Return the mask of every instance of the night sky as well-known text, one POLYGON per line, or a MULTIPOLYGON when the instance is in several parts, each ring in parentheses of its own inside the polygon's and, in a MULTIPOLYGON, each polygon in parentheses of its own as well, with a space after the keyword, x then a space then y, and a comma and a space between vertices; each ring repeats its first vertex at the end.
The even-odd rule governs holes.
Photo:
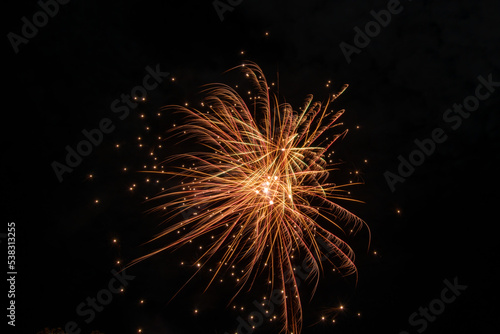
MULTIPOLYGON (((218 1, 231 9, 218 14, 212 1, 71 1, 59 5, 58 11, 39 26, 31 37, 12 42, 12 33, 23 38, 23 25, 42 9, 35 1, 7 4, 4 35, 6 70, 3 116, 2 217, 1 233, 7 233, 7 222, 16 224, 16 328, 8 326, 12 333, 36 333, 46 328, 63 328, 73 320, 82 333, 156 333, 234 333, 239 325, 238 317, 247 318, 266 291, 261 285, 229 304, 235 284, 216 284, 203 293, 210 276, 206 271, 195 277, 171 300, 196 269, 179 264, 199 257, 196 243, 172 252, 165 252, 125 270, 132 278, 89 323, 77 311, 78 305, 99 293, 126 264, 162 244, 143 244, 163 229, 162 216, 145 213, 152 205, 144 199, 175 182, 138 172, 154 163, 150 153, 161 141, 163 148, 154 152, 158 159, 189 150, 193 145, 163 140, 167 130, 184 119, 159 108, 173 104, 199 104, 203 85, 214 82, 237 83, 238 75, 223 73, 247 60, 259 63, 270 82, 279 82, 279 94, 297 108, 309 93, 322 100, 346 83, 350 86, 333 107, 347 110, 341 120, 350 133, 335 145, 335 162, 342 162, 341 179, 358 169, 365 184, 351 188, 354 197, 366 202, 345 204, 369 224, 372 236, 369 250, 366 229, 352 239, 359 280, 326 272, 312 301, 304 299, 304 333, 438 333, 498 333, 498 235, 498 167, 500 163, 500 33, 498 1, 402 1, 397 7, 394 1, 231 1, 218 1), (67 145, 74 149, 85 137, 82 131, 98 128, 104 118, 111 122, 100 143, 59 181, 53 167, 54 161, 65 164, 67 145), (432 153, 391 190, 386 173, 398 174, 399 158, 418 157, 416 141, 427 142, 442 129, 432 153), (149 69, 164 72, 155 88, 148 91, 145 99, 117 113, 112 103, 142 83, 149 69), (434 319, 411 325, 411 314, 431 305, 446 305, 434 319), (446 281, 468 287, 449 303, 439 304, 446 281), (387 8, 394 11, 383 25, 371 24, 369 41, 358 36, 378 12, 390 13, 387 8), (453 106, 469 103, 460 113, 453 106)), ((279 333, 278 323, 266 320, 253 333, 279 333)), ((8 240, 3 235, 0 246, 6 257, 8 240)), ((6 283, 2 309, 8 306, 6 283)))

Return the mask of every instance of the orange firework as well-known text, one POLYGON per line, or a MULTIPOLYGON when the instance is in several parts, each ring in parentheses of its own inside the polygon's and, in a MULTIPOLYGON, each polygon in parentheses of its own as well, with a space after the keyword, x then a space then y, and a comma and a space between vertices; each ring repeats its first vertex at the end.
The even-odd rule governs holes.
MULTIPOLYGON (((153 210, 174 210, 179 216, 194 207, 202 207, 200 211, 177 223, 173 223, 153 240, 185 228, 188 232, 165 246, 135 261, 139 261, 157 253, 184 244, 210 233, 216 236, 196 263, 201 268, 214 256, 218 257, 217 266, 210 284, 222 271, 223 265, 241 263, 246 267, 239 281, 238 294, 245 285, 250 288, 264 271, 269 276, 265 279, 280 287, 284 294, 282 308, 283 330, 288 333, 301 333, 302 309, 294 268, 297 259, 304 259, 310 268, 309 275, 315 278, 315 290, 322 270, 322 256, 328 253, 328 262, 347 274, 355 273, 354 253, 347 243, 338 236, 346 227, 355 234, 365 223, 358 217, 338 204, 337 200, 351 200, 345 188, 356 183, 337 185, 328 180, 331 169, 325 159, 332 144, 346 134, 347 130, 326 138, 324 132, 342 123, 335 123, 345 110, 332 111, 329 104, 347 89, 346 85, 324 103, 314 102, 312 96, 307 97, 303 106, 297 112, 288 103, 279 103, 277 96, 272 93, 260 68, 254 63, 239 66, 253 86, 248 104, 234 89, 226 85, 216 84, 208 86, 204 103, 205 111, 180 106, 166 107, 186 115, 185 125, 176 126, 175 130, 203 145, 206 150, 177 155, 171 159, 189 161, 190 167, 179 167, 175 172, 160 172, 181 178, 183 182, 154 198, 164 202, 153 210)), ((170 214, 169 220, 177 215, 170 214)))

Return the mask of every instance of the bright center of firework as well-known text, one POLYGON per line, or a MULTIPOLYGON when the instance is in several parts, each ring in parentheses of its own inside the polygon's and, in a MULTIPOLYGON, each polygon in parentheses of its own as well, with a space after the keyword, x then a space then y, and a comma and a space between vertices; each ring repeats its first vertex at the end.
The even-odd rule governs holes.
MULTIPOLYGON (((275 203, 275 198, 281 194, 280 189, 281 188, 280 181, 278 176, 273 176, 275 177, 268 176, 265 181, 257 185, 255 193, 263 198, 271 205, 275 203)), ((293 196, 289 195, 287 196, 290 198, 293 196)))

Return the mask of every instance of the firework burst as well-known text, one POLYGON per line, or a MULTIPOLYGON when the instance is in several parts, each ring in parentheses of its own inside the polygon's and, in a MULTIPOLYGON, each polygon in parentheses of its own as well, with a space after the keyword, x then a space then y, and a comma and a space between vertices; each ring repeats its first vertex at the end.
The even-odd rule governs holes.
POLYGON ((160 172, 180 178, 183 182, 155 197, 162 203, 152 210, 169 210, 169 220, 176 216, 171 211, 182 214, 194 207, 202 207, 199 212, 169 226, 152 240, 158 239, 185 228, 188 232, 161 248, 135 261, 140 261, 162 251, 183 245, 210 233, 215 236, 197 262, 200 269, 210 260, 217 264, 210 285, 216 277, 224 272, 223 265, 238 263, 243 264, 244 268, 235 296, 245 286, 249 288, 260 278, 281 288, 283 294, 282 313, 283 330, 288 333, 300 333, 302 321, 302 306, 294 269, 298 259, 309 266, 309 275, 315 279, 315 291, 326 254, 327 262, 345 274, 356 273, 353 250, 339 235, 357 232, 365 223, 358 217, 338 204, 338 200, 352 200, 345 188, 356 183, 338 185, 328 180, 331 169, 324 158, 334 142, 346 134, 347 130, 326 138, 325 132, 341 124, 336 122, 345 110, 331 111, 330 104, 347 88, 347 84, 336 94, 331 95, 326 103, 314 102, 311 95, 307 97, 303 106, 296 111, 288 103, 280 103, 277 96, 273 94, 260 68, 254 63, 238 66, 253 86, 247 103, 232 87, 216 83, 207 87, 202 110, 178 106, 166 108, 185 114, 186 122, 175 128, 175 132, 204 146, 205 150, 177 155, 167 160, 189 161, 189 167, 181 167, 171 172, 160 172))

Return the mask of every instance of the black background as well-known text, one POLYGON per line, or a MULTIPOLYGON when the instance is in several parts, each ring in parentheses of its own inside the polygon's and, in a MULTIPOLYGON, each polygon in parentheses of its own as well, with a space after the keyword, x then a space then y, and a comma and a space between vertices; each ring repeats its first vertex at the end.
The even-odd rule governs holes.
MULTIPOLYGON (((160 122, 153 117, 161 106, 198 100, 201 85, 225 80, 224 72, 248 59, 259 64, 272 82, 279 71, 280 94, 297 106, 310 92, 321 101, 333 90, 324 86, 331 79, 334 90, 347 82, 350 86, 334 107, 348 110, 341 120, 351 132, 337 146, 335 158, 349 171, 361 170, 365 184, 352 190, 365 204, 349 206, 368 223, 372 232, 371 249, 366 253, 366 234, 354 241, 359 272, 358 285, 326 274, 315 299, 304 304, 305 318, 303 333, 382 333, 417 332, 408 324, 408 316, 440 295, 445 279, 469 286, 427 329, 425 333, 497 333, 498 252, 496 230, 498 215, 499 111, 500 96, 496 90, 455 132, 441 119, 445 110, 473 95, 480 75, 500 82, 500 40, 497 1, 402 1, 403 10, 348 63, 338 45, 343 41, 353 45, 355 30, 373 19, 369 11, 386 9, 387 1, 244 1, 219 19, 211 1, 74 1, 60 7, 59 13, 16 53, 4 38, 7 53, 3 116, 3 233, 9 220, 17 223, 17 333, 35 333, 45 328, 63 327, 70 320, 78 321, 84 334, 96 329, 106 333, 166 333, 214 333, 235 332, 238 317, 248 313, 225 307, 233 290, 231 285, 217 286, 202 294, 208 274, 193 280, 171 303, 167 303, 194 270, 179 267, 179 261, 193 259, 193 248, 162 254, 127 270, 135 278, 123 294, 117 295, 89 325, 76 312, 77 305, 107 286, 117 259, 125 263, 145 253, 147 246, 140 245, 160 230, 158 217, 145 214, 144 197, 154 193, 137 171, 150 161, 147 148, 138 149, 138 135, 149 145, 176 120, 166 113, 160 122), (95 128, 103 117, 112 119, 117 128, 60 183, 51 166, 52 161, 64 162, 66 145, 74 146, 83 138, 81 130, 95 128), (384 178, 384 171, 397 172, 399 155, 406 157, 415 149, 414 140, 428 138, 435 127, 445 128, 448 138, 392 193, 384 178), (143 81, 146 66, 157 66, 171 75, 122 121, 110 109, 111 102, 143 81), (334 324, 318 322, 322 307, 344 305, 334 324), (130 184, 137 183, 137 190, 129 191, 130 184)), ((4 34, 21 32, 22 16, 30 17, 41 8, 33 1, 7 5, 4 34)), ((165 156, 187 149, 171 143, 161 152, 165 156)), ((276 326, 261 325, 255 333, 278 333, 276 326)), ((249 292, 246 297, 250 302, 261 296, 249 292)))

